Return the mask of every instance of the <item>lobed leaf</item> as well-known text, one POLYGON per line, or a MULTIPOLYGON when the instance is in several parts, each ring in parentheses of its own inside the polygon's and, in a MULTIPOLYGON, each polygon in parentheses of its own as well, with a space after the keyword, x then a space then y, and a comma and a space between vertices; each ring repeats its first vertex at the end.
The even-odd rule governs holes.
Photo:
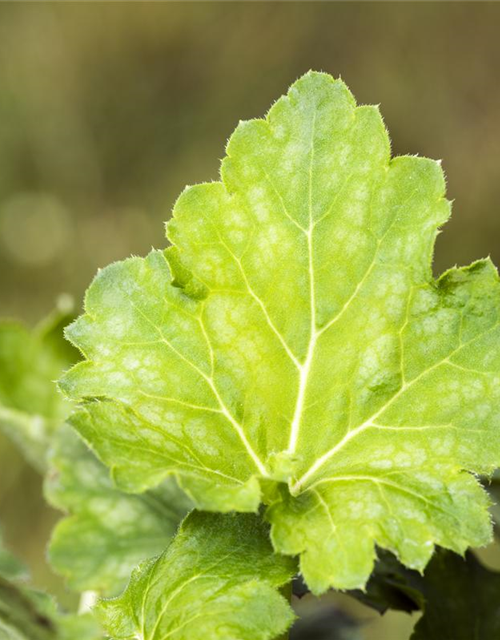
POLYGON ((160 558, 145 563, 136 570, 125 593, 115 600, 101 601, 96 611, 111 637, 116 640, 131 640, 137 638, 144 640, 241 640, 271 640, 285 631, 292 623, 294 616, 284 597, 278 593, 278 588, 289 581, 297 569, 292 559, 274 554, 269 540, 267 528, 257 516, 246 514, 221 515, 193 512, 184 521, 174 541, 160 558))
POLYGON ((301 557, 300 568, 312 591, 363 587, 374 566, 375 544, 394 551, 405 565, 422 571, 437 544, 458 552, 487 543, 491 536, 487 496, 473 474, 490 474, 500 463, 500 283, 489 259, 449 271, 434 281, 430 266, 435 238, 450 212, 440 163, 417 157, 390 157, 389 139, 377 107, 358 106, 344 83, 325 74, 309 73, 272 107, 266 119, 240 123, 229 142, 219 182, 187 188, 177 202, 167 232, 172 248, 115 264, 100 272, 86 294, 86 314, 68 329, 68 336, 86 357, 60 381, 64 392, 84 405, 72 422, 127 491, 142 492, 174 473, 199 508, 215 511, 254 511, 265 501, 275 550, 301 557))

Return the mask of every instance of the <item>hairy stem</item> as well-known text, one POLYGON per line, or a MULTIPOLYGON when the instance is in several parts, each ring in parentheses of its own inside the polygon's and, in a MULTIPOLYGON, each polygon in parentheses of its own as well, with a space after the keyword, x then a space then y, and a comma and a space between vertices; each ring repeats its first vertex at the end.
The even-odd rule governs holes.
POLYGON ((98 595, 95 591, 84 591, 81 595, 78 610, 78 614, 83 614, 87 613, 92 610, 97 601, 98 595))

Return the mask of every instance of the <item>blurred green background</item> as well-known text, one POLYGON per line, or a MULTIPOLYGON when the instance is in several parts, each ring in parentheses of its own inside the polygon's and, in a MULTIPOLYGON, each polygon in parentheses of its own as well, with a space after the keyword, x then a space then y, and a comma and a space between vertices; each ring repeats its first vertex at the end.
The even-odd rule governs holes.
MULTIPOLYGON (((436 273, 456 263, 464 264, 489 254, 500 264, 500 4, 490 3, 227 2, 213 3, 4 3, 0 4, 0 314, 34 322, 51 308, 58 293, 71 293, 78 302, 96 270, 113 260, 165 246, 163 226, 175 199, 185 185, 216 178, 225 143, 239 119, 261 116, 294 79, 311 68, 342 76, 361 103, 380 103, 396 154, 419 154, 442 159, 455 214, 438 240, 435 264, 436 273)), ((42 504, 39 478, 25 466, 10 445, 0 440, 0 518, 8 540, 31 564, 38 584, 63 592, 63 587, 42 562, 43 549, 56 515, 42 504)), ((366 621, 361 633, 364 640, 406 640, 412 623, 403 613, 381 618, 355 605, 354 615, 366 621)))

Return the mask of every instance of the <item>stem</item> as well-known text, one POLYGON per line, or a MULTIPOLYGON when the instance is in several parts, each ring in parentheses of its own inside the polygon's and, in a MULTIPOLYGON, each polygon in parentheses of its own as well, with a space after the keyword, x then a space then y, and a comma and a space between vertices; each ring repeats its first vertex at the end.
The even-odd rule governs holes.
POLYGON ((87 613, 92 610, 96 603, 98 598, 98 594, 94 591, 84 591, 81 595, 78 610, 78 614, 81 615, 87 613))
MULTIPOLYGON (((290 582, 282 586, 279 591, 289 602, 291 602, 292 596, 292 581, 290 581, 290 582)), ((289 640, 289 631, 288 629, 285 633, 275 640, 289 640)))

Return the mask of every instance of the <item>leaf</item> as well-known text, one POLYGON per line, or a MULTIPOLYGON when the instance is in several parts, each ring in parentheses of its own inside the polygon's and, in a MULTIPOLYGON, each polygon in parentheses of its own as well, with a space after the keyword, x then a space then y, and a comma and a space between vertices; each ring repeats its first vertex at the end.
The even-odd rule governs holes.
POLYGON ((272 107, 266 119, 240 123, 229 142, 221 173, 223 181, 187 188, 177 202, 167 231, 174 248, 115 264, 100 272, 86 294, 86 313, 67 332, 87 358, 62 378, 61 386, 71 399, 88 400, 72 422, 111 470, 120 487, 143 492, 174 472, 200 509, 254 511, 265 500, 276 551, 301 557, 301 572, 315 594, 333 588, 362 588, 374 567, 375 545, 395 551, 405 565, 422 570, 438 544, 462 553, 469 545, 484 545, 491 537, 487 495, 470 472, 489 475, 500 463, 500 286, 497 273, 488 259, 448 271, 435 282, 430 268, 436 232, 450 215, 440 163, 417 157, 390 158, 389 139, 377 107, 358 106, 344 84, 325 74, 309 73, 272 107))
POLYGON ((8 640, 51 640, 57 638, 57 628, 51 617, 53 610, 51 599, 44 594, 22 588, 0 576, 0 638, 8 640))
POLYGON ((46 469, 45 458, 52 434, 60 425, 70 411, 70 404, 58 390, 55 382, 62 372, 75 362, 78 353, 63 340, 63 328, 73 317, 72 308, 66 299, 62 298, 58 308, 32 331, 20 323, 4 320, 0 322, 0 427, 19 447, 32 465, 41 471, 46 469))
POLYGON ((97 640, 102 637, 96 621, 87 615, 79 616, 59 613, 52 598, 46 594, 17 584, 0 576, 0 640, 76 640, 97 640))
POLYGON ((49 558, 52 565, 58 572, 67 577, 71 587, 78 591, 93 590, 105 595, 115 595, 123 590, 134 567, 140 562, 163 551, 175 533, 180 522, 192 505, 177 486, 173 478, 167 480, 157 488, 140 495, 125 494, 115 488, 109 478, 108 470, 95 457, 72 429, 66 425, 55 436, 55 446, 51 458, 51 469, 45 484, 45 494, 51 505, 71 513, 55 526, 49 549, 49 558))
POLYGON ((98 640, 102 638, 98 623, 91 615, 75 615, 63 613, 59 610, 54 599, 46 593, 34 589, 26 585, 26 581, 29 576, 27 569, 24 564, 4 547, 0 537, 0 640, 98 640))
POLYGON ((143 640, 220 640, 271 640, 285 631, 293 621, 294 616, 287 602, 276 590, 289 581, 295 572, 295 563, 292 559, 274 554, 268 536, 267 528, 257 516, 246 514, 222 515, 194 512, 184 521, 174 541, 160 558, 145 563, 136 570, 125 593, 115 600, 102 601, 97 609, 100 618, 112 638, 116 640, 139 638, 143 640))
POLYGON ((482 566, 472 553, 468 552, 464 559, 450 552, 436 554, 426 569, 423 590, 426 601, 425 612, 416 625, 410 640, 489 640, 500 637, 500 573, 491 571, 482 566))
POLYGON ((21 561, 8 550, 4 546, 2 537, 0 534, 0 576, 7 579, 26 579, 29 575, 27 568, 21 561))

